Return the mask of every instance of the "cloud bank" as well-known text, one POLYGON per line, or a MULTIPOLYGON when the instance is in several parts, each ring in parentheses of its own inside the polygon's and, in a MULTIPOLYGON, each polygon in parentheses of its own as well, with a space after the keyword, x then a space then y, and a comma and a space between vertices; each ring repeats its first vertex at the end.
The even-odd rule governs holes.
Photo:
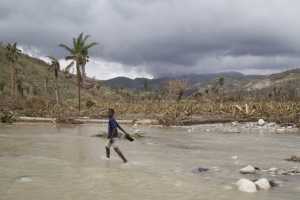
POLYGON ((9 0, 0 1, 0 40, 6 43, 18 42, 23 50, 45 59, 45 55, 52 55, 62 60, 67 54, 66 50, 56 47, 61 43, 72 46, 72 37, 76 37, 82 32, 91 36, 87 42, 96 42, 100 43, 90 50, 91 61, 87 66, 87 76, 95 76, 99 79, 105 79, 117 76, 140 77, 161 77, 167 75, 171 69, 174 75, 178 75, 190 73, 202 73, 235 70, 248 74, 265 74, 298 67, 300 63, 299 55, 300 51, 300 29, 298 21, 300 1, 270 0, 253 0, 249 1, 231 0, 184 0, 150 0, 130 0, 126 1, 114 0, 90 0, 84 1, 74 0, 46 1, 29 0, 25 1, 9 0))

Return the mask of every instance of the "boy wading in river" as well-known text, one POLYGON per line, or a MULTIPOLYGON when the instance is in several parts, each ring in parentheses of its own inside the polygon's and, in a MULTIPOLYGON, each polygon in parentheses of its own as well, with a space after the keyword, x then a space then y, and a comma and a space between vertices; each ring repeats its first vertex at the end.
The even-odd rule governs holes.
POLYGON ((118 132, 117 128, 118 128, 123 131, 126 135, 126 136, 130 136, 117 122, 115 118, 113 117, 114 115, 114 111, 113 109, 109 109, 108 112, 109 121, 108 126, 108 132, 109 134, 107 138, 108 138, 108 140, 106 146, 106 152, 107 158, 110 158, 110 147, 113 146, 118 155, 122 158, 125 163, 127 162, 127 160, 122 153, 118 147, 118 132))

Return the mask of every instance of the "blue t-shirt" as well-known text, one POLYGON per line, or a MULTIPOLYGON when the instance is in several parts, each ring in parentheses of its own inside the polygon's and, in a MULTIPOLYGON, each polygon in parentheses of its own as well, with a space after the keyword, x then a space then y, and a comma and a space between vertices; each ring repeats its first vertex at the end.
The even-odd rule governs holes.
POLYGON ((110 139, 113 131, 113 128, 116 128, 116 132, 114 136, 114 138, 118 138, 118 132, 117 127, 119 126, 117 122, 114 117, 113 117, 109 119, 108 126, 108 132, 109 134, 107 138, 110 139))

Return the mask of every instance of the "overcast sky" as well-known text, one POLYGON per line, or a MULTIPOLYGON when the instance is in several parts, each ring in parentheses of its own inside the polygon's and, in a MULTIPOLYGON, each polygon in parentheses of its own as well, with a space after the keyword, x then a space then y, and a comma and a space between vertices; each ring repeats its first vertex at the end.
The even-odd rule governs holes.
POLYGON ((247 74, 267 74, 298 67, 300 66, 300 35, 299 16, 300 0, 294 0, 83 0, 0 0, 0 41, 12 43, 16 42, 26 52, 38 57, 45 59, 45 55, 53 55, 61 60, 62 68, 67 64, 63 59, 68 53, 57 45, 62 43, 72 47, 72 37, 76 37, 82 32, 86 35, 92 35, 86 43, 98 42, 98 45, 89 50, 91 61, 87 66, 87 76, 95 76, 99 79, 107 79, 118 76, 134 77, 158 77, 165 76, 171 70, 174 75, 227 71, 237 71, 247 74))

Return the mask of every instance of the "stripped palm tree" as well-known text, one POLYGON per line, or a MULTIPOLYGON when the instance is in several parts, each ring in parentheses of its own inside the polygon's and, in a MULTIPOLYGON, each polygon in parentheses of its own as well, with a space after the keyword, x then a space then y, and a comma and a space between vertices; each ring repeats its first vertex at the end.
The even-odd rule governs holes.
POLYGON ((221 101, 223 105, 224 91, 223 87, 225 83, 225 78, 223 77, 219 77, 218 82, 222 89, 222 101, 221 101))
MULTIPOLYGON (((56 100, 58 105, 59 103, 59 97, 58 80, 58 76, 60 69, 60 64, 58 60, 53 56, 51 55, 52 56, 47 55, 49 56, 45 56, 51 59, 52 60, 51 62, 51 66, 50 64, 49 69, 52 68, 54 68, 55 86, 56 90, 56 100)), ((65 68, 71 68, 73 66, 74 62, 72 62, 65 68)))
POLYGON ((69 74, 70 73, 70 69, 74 66, 74 61, 72 61, 67 67, 63 69, 63 73, 65 74, 69 74))
POLYGON ((29 94, 30 88, 28 87, 30 86, 24 86, 25 90, 26 88, 27 94, 28 96, 29 94))
POLYGON ((148 92, 148 81, 146 79, 143 83, 143 87, 145 88, 146 92, 148 92))
POLYGON ((45 88, 45 96, 47 100, 47 89, 48 79, 48 75, 45 75, 45 80, 44 84, 45 88))
MULTIPOLYGON (((89 48, 90 48, 98 44, 99 43, 94 42, 90 44, 86 45, 85 46, 85 42, 90 36, 91 35, 87 35, 87 37, 86 35, 82 41, 81 46, 82 44, 82 54, 84 57, 82 68, 83 75, 84 97, 86 102, 85 84, 86 77, 85 68, 87 62, 89 62, 89 58, 88 53, 89 48)), ((82 39, 83 32, 81 33, 81 37, 82 39)))
POLYGON ((99 91, 101 86, 101 82, 99 81, 98 80, 96 87, 98 91, 98 98, 99 96, 99 91))
POLYGON ((120 85, 120 90, 123 92, 124 87, 123 82, 121 86, 120 85))
POLYGON ((0 91, 3 92, 4 90, 4 86, 7 84, 3 81, 1 81, 0 84, 0 91))
MULTIPOLYGON (((18 60, 18 56, 21 52, 21 50, 17 49, 17 43, 12 44, 8 43, 6 47, 7 52, 6 53, 6 59, 11 62, 11 99, 13 102, 14 96, 14 76, 13 69, 14 71, 14 66, 18 60)), ((16 69, 16 66, 15 67, 16 69)))
POLYGON ((47 55, 49 56, 45 56, 51 59, 51 66, 50 64, 49 69, 52 68, 54 68, 55 85, 56 91, 56 99, 58 105, 59 103, 59 97, 58 82, 58 75, 60 68, 60 64, 58 60, 53 56, 51 55, 52 56, 47 55))
POLYGON ((74 60, 76 63, 77 78, 78 84, 78 94, 79 112, 80 110, 80 102, 81 100, 80 95, 81 97, 80 90, 80 85, 82 81, 83 78, 84 80, 84 95, 85 93, 85 66, 88 61, 88 49, 95 45, 99 44, 94 42, 88 45, 85 45, 85 41, 91 36, 89 35, 85 36, 85 38, 83 38, 83 31, 78 37, 77 39, 73 38, 73 47, 71 48, 63 44, 59 44, 58 47, 61 47, 68 51, 71 55, 64 58, 67 60, 74 60), (82 75, 83 73, 83 77, 82 75))
MULTIPOLYGON (((22 77, 20 78, 16 78, 16 81, 15 82, 18 93, 23 97, 24 96, 23 89, 24 89, 23 86, 23 78, 22 77)), ((17 92, 16 94, 16 99, 17 97, 17 92)))
MULTIPOLYGON (((145 88, 147 96, 148 96, 148 81, 146 79, 143 83, 143 87, 145 88)), ((148 97, 147 100, 148 102, 148 97)))

